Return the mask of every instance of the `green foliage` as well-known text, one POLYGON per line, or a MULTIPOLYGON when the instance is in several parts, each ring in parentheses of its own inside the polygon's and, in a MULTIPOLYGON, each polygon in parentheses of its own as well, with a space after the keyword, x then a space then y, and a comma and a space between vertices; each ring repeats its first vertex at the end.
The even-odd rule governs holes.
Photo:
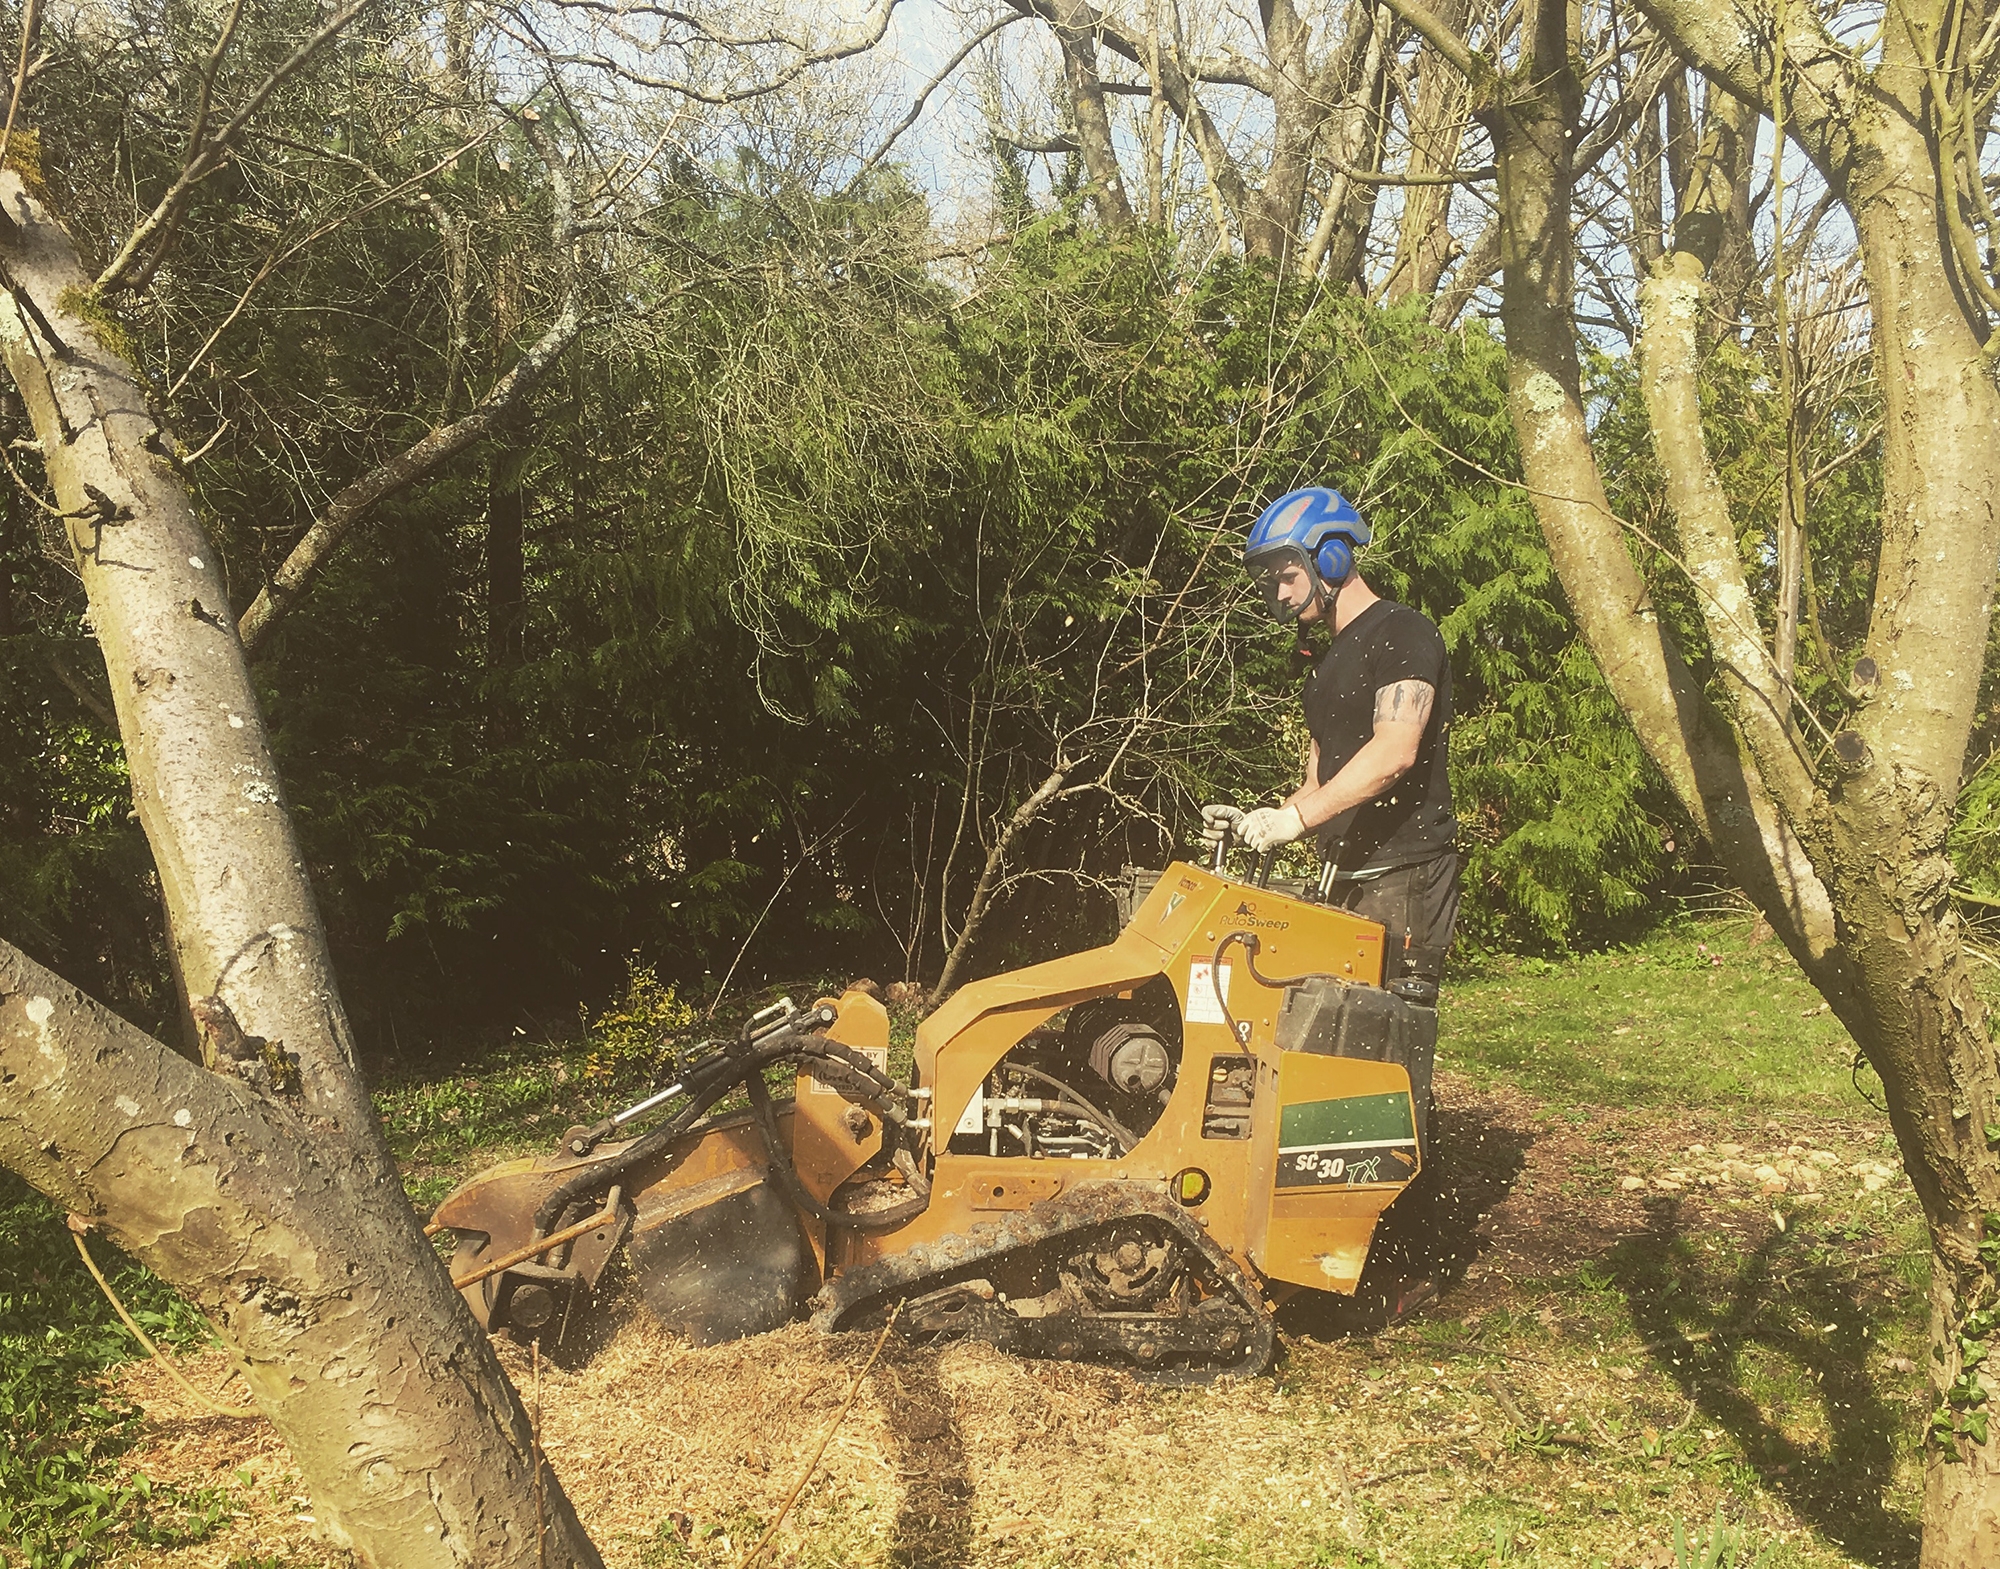
MULTIPOLYGON (((1677 816, 1577 640, 1517 475, 1500 344, 1481 325, 1437 333, 1416 300, 1389 311, 1227 259, 1192 273, 1153 243, 1109 244, 1063 211, 1032 215, 955 290, 923 259, 932 239, 925 203, 893 170, 839 189, 810 151, 757 140, 650 172, 628 235, 580 249, 590 310, 619 327, 587 335, 497 436, 371 514, 270 643, 256 674, 349 999, 367 1040, 385 1050, 615 993, 635 951, 695 997, 736 964, 738 986, 789 972, 937 976, 999 825, 1055 770, 1066 787, 1014 845, 973 962, 985 970, 1103 938, 1118 867, 1188 853, 1202 799, 1270 799, 1297 781, 1297 651, 1250 594, 1236 557, 1241 531, 1270 496, 1306 481, 1341 485, 1378 527, 1370 580, 1434 616, 1452 652, 1459 717, 1450 754, 1469 860, 1463 930, 1471 943, 1558 950, 1646 919, 1685 842, 1677 816)), ((271 104, 273 140, 203 183, 168 270, 115 311, 182 431, 221 434, 191 478, 240 608, 330 495, 469 402, 549 320, 562 276, 546 254, 551 194, 538 155, 512 130, 450 161, 465 126, 390 42, 415 14, 392 8, 271 104), (301 213, 353 213, 271 275, 211 347, 207 338, 301 213), (424 199, 375 201, 400 180, 424 199)), ((22 764, 25 808, 0 825, 5 932, 85 980, 86 910, 104 911, 124 1003, 150 1024, 171 1011, 152 895, 109 732, 21 650, 9 710, 48 740, 22 764), (95 828, 67 835, 63 801, 82 792, 95 828), (53 760, 93 757, 80 783, 53 760)), ((107 245, 129 220, 130 192, 176 167, 179 75, 143 27, 118 51, 77 35, 55 48, 43 149, 51 189, 87 244, 107 245)), ((76 585, 44 562, 15 579, 36 638, 77 626, 76 585)), ((245 23, 244 71, 283 39, 284 8, 245 23)), ((551 107, 545 128, 562 142, 585 131, 551 107)))
MULTIPOLYGON (((139 1352, 81 1263, 59 1213, 10 1174, 0 1172, 0 1424, 9 1436, 0 1449, 0 1564, 20 1569, 80 1569, 129 1544, 171 1547, 204 1541, 228 1515, 220 1492, 155 1486, 144 1475, 121 1470, 119 1458, 135 1440, 141 1411, 104 1393, 97 1382, 107 1370, 139 1352)), ((197 1315, 145 1269, 126 1261, 105 1271, 136 1320, 162 1345, 182 1348, 200 1344, 207 1330, 197 1315)))
MULTIPOLYGON (((1961 883, 1985 898, 2000 898, 2000 769, 1993 766, 2000 749, 1989 753, 1961 788, 1950 848, 1953 864, 1961 883)), ((1988 660, 1989 672, 2000 668, 2000 661, 1988 660)))
POLYGON ((157 1024, 172 1001, 172 986, 165 974, 150 858, 135 822, 122 751, 112 728, 82 707, 56 671, 56 661, 74 680, 79 670, 102 684, 102 655, 76 634, 75 618, 56 614, 51 604, 63 575, 29 531, 26 504, 9 486, 10 499, 0 500, 0 600, 15 600, 0 609, 0 730, 10 738, 0 757, 0 933, 142 1023, 157 1024), (47 612, 47 627, 36 625, 34 611, 47 612))
POLYGON ((588 1085, 621 1085, 652 1076, 672 1055, 676 1038, 696 1022, 696 1011, 680 999, 672 986, 663 985, 652 968, 633 958, 629 962, 625 996, 588 1025, 588 1051, 582 1077, 588 1085))
POLYGON ((1775 1549, 1775 1544, 1767 1543, 1753 1551, 1747 1528, 1729 1526, 1719 1505, 1708 1531, 1704 1534, 1698 1526, 1690 1534, 1684 1521, 1678 1515, 1673 1519, 1672 1542, 1675 1569, 1758 1569, 1768 1561, 1775 1549))
POLYGON ((2000 1257, 2000 1216, 1985 1215, 1978 1254, 1985 1271, 1976 1280, 1951 1339, 1958 1372, 1944 1390, 1930 1417, 1928 1439, 1952 1462, 1966 1459, 1962 1443, 1985 1446, 1989 1435, 1991 1417, 1986 1372, 1996 1331, 2000 1331, 2000 1292, 1996 1292, 1994 1268, 2000 1257))

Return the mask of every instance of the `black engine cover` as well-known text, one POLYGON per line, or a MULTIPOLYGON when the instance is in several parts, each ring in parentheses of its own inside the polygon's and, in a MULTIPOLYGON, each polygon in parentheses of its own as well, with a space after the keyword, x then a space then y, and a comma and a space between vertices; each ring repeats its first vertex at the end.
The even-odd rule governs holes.
POLYGON ((1428 1125, 1437 1034, 1437 1010, 1413 1004, 1382 988, 1347 983, 1330 976, 1310 976, 1286 988, 1274 1035, 1280 1051, 1296 1051, 1398 1064, 1409 1073, 1420 1148, 1428 1150, 1428 1125))

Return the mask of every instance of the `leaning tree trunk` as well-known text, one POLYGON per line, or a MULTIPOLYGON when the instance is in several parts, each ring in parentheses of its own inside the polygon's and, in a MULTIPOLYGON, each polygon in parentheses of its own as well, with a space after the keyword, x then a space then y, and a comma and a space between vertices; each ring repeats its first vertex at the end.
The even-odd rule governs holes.
MULTIPOLYGON (((1877 66, 1854 59, 1808 6, 1787 7, 1782 76, 1790 138, 1810 156, 1852 217, 1865 264, 1883 409, 1882 541, 1867 640, 1850 685, 1857 706, 1834 742, 1808 830, 1815 862, 1830 891, 1854 986, 1841 1015, 1882 1078, 1899 1147, 1926 1216, 1932 1247, 1932 1375, 1937 1398, 1926 1442, 1924 1569, 1968 1569, 2000 1562, 2000 1427, 1988 1405, 2000 1386, 1986 1365, 2000 1317, 2000 1071, 1963 950, 1946 849, 1981 677, 2000 536, 2000 410, 1980 297, 1992 298, 1992 281, 1962 270, 1985 262, 1947 239, 1959 220, 1956 175, 1940 161, 1934 116, 1941 96, 1973 94, 1968 52, 1992 25, 1991 3, 1970 5, 1952 30, 1891 0, 1877 66)), ((1691 0, 1641 0, 1678 49, 1721 91, 1768 109, 1772 81, 1771 18, 1691 0)))
POLYGON ((541 1480, 547 1537, 538 1543, 537 1478, 523 1409, 412 1215, 358 1073, 321 926, 219 570, 140 386, 79 310, 90 290, 67 237, 11 171, 0 176, 0 248, 12 299, 0 301, 0 352, 24 396, 73 545, 109 677, 137 809, 160 873, 177 957, 204 1041, 200 1067, 123 1025, 11 949, 0 949, 0 1161, 110 1235, 202 1309, 239 1363, 257 1403, 292 1449, 326 1528, 367 1565, 596 1565, 597 1556, 553 1478, 541 1480))
MULTIPOLYGON (((1839 775, 1828 790, 1822 821, 1839 919, 1854 954, 1866 1011, 1849 1024, 1884 1082, 1900 1149, 1927 1216, 1933 1249, 1931 1368, 1940 1395, 1926 1472, 1924 1569, 1988 1569, 2000 1561, 2000 1424, 1985 1408, 2000 1386, 1980 1365, 1989 1348, 2000 1351, 2000 1073, 1949 893, 1954 873, 1946 852, 1981 675, 2000 540, 2000 392, 1944 250, 1938 172, 1916 111, 1921 92, 1902 84, 1904 102, 1866 124, 1870 168, 1849 193, 1868 278, 1885 436, 1881 550, 1865 656, 1876 674, 1834 746, 1839 775)), ((1908 31, 1885 28, 1883 70, 1894 86, 1921 79, 1908 31)))
POLYGON ((1529 47, 1512 80, 1487 79, 1478 111, 1494 140, 1499 187, 1504 325, 1508 364, 1510 413, 1518 435, 1526 484, 1582 635, 1637 735, 1703 834, 1739 877, 1818 985, 1837 993, 1844 987, 1831 908, 1819 877, 1746 748, 1707 703, 1701 687, 1656 614, 1603 485, 1590 444, 1581 395, 1570 237, 1571 148, 1581 95, 1565 51, 1567 8, 1563 0, 1537 0, 1529 47))
MULTIPOLYGON (((1960 942, 1945 849, 1979 682, 2000 533, 2000 398, 1944 243, 1938 171, 1924 135, 1926 78, 1909 28, 1886 27, 1882 73, 1862 86, 1823 35, 1790 39, 1817 123, 1802 114, 1801 138, 1852 213, 1866 258, 1885 406, 1884 538, 1866 655, 1855 667, 1856 709, 1818 772, 1792 734, 1792 696, 1761 645, 1746 644, 1748 598, 1733 593, 1733 541, 1701 452, 1693 386, 1695 278, 1673 257, 1648 288, 1652 351, 1680 363, 1649 366, 1647 394, 1694 585, 1707 617, 1734 725, 1710 708, 1656 616, 1608 505, 1582 416, 1571 302, 1570 156, 1579 108, 1565 0, 1537 0, 1527 49, 1507 79, 1484 69, 1499 176, 1510 402, 1529 490, 1580 628, 1637 733, 1726 865, 1772 921, 1882 1076, 1898 1143, 1929 1224, 1933 1254, 1932 1369, 1938 1395, 1928 1445, 1923 1569, 1971 1569, 2000 1561, 2000 1423, 1988 1423, 1987 1345, 2000 1326, 2000 1075, 1960 942)), ((1722 87, 1754 100, 1770 68, 1741 12, 1690 0, 1655 0, 1647 7, 1722 87)), ((1431 38, 1444 30, 1413 0, 1394 0, 1431 38)))

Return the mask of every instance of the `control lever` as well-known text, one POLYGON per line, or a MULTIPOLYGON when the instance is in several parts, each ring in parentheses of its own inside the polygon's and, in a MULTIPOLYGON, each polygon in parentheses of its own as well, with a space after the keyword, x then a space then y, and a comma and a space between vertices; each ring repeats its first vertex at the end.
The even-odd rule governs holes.
POLYGON ((1234 834, 1235 822, 1224 825, 1224 830, 1215 842, 1208 869, 1214 873, 1221 875, 1225 873, 1225 862, 1228 849, 1234 834))
POLYGON ((1344 834, 1323 849, 1323 857, 1314 897, 1316 902, 1326 904, 1331 902, 1340 858, 1344 850, 1345 838, 1344 834))

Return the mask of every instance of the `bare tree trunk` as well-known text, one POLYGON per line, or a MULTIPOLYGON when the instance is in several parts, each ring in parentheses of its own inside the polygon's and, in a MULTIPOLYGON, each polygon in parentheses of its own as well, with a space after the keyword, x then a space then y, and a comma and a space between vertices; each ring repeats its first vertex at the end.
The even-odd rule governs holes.
MULTIPOLYGON (((1520 64, 1503 78, 1412 0, 1391 1, 1490 97, 1482 107, 1498 148, 1511 406, 1528 485, 1567 595, 1611 688, 1670 783, 1867 1053, 1885 1083, 1892 1125, 1931 1231, 1934 1410, 1929 1431, 1923 1569, 1967 1569, 2000 1561, 2000 1425, 1989 1424, 1987 1351, 2000 1327, 2000 1138, 2000 1073, 1962 949, 1945 848, 1977 694, 2000 533, 2000 402, 1973 299, 1986 280, 1957 277, 1928 117, 1937 64, 1919 57, 1920 23, 1892 13, 1880 67, 1866 76, 1807 7, 1791 8, 1783 43, 1792 131, 1853 215, 1867 268, 1884 405, 1883 541, 1866 654, 1854 667, 1858 709, 1833 742, 1825 776, 1815 779, 1791 743, 1789 694, 1767 649, 1748 647, 1730 529, 1700 443, 1694 382, 1701 267, 1692 252, 1660 270, 1649 290, 1648 395, 1695 585, 1723 661, 1740 736, 1714 720, 1651 612, 1602 492, 1578 398, 1571 300, 1570 155, 1579 101, 1565 0, 1538 0, 1520 64)), ((1690 0, 1641 0, 1681 53, 1743 102, 1757 103, 1770 84, 1770 36, 1748 12, 1690 0)))
MULTIPOLYGON (((1396 37, 1392 16, 1385 7, 1377 10, 1376 43, 1372 45, 1364 78, 1357 95, 1355 124, 1360 138, 1352 158, 1355 165, 1369 171, 1380 169, 1387 140, 1390 89, 1396 37)), ((1376 180, 1351 180, 1326 254, 1325 269, 1329 282, 1355 288, 1361 284, 1367 258, 1367 245, 1382 187, 1376 180)))
POLYGON ((1054 0, 1055 32, 1062 51, 1077 140, 1090 181, 1091 198, 1105 230, 1115 235, 1128 234, 1136 225, 1124 184, 1097 64, 1097 41, 1092 10, 1083 0, 1054 0))
MULTIPOLYGON (((1931 1372, 1939 1400, 1928 1441, 1924 1569, 1966 1569, 2000 1560, 2000 1428, 1984 1414, 1998 1384, 1984 1367, 2000 1299, 1990 1227, 2000 1210, 2000 1161, 1990 1137, 2000 1080, 1948 891, 1953 873, 1945 851, 1981 674, 1971 651, 1985 648, 2000 522, 2000 394, 1983 350, 1986 327, 1945 238, 1951 190, 1942 179, 1929 120, 1938 64, 1918 53, 1924 26, 1892 5, 1880 68, 1863 78, 1805 7, 1790 17, 1785 45, 1792 133, 1846 203, 1862 243, 1884 412, 1883 538, 1866 652, 1855 668, 1859 707, 1833 745, 1835 774, 1825 788, 1816 823, 1858 982, 1855 1004, 1841 1013, 1883 1080, 1899 1145, 1929 1224, 1933 1251, 1931 1372)), ((1647 8, 1717 87, 1755 104, 1769 91, 1769 48, 1738 14, 1655 0, 1647 8)))
MULTIPOLYGON (((1216 209, 1218 226, 1226 232, 1244 234, 1246 253, 1252 250, 1248 232, 1259 220, 1258 194, 1228 149, 1225 139, 1197 92, 1198 78, 1190 72, 1178 26, 1170 46, 1164 38, 1157 49, 1144 37, 1128 31, 1114 18, 1084 0, 1006 0, 1017 13, 1042 19, 1062 38, 1087 31, 1094 46, 1102 46, 1149 73, 1151 87, 1165 101, 1201 159, 1216 209)), ((1271 89, 1270 76, 1232 57, 1225 80, 1250 84, 1268 95, 1271 89)), ((1259 247, 1269 243, 1270 229, 1259 228, 1259 247)), ((1092 156, 1079 123, 1079 147, 1092 156)), ((1101 151, 1112 147, 1107 128, 1101 151)))
POLYGON ((1662 98, 1666 119, 1666 132, 1663 147, 1667 169, 1667 186, 1672 195, 1677 224, 1687 207, 1692 166, 1698 144, 1698 138, 1690 91, 1690 72, 1683 66, 1669 72, 1662 86, 1662 98))
MULTIPOLYGON (((1404 205, 1398 230, 1397 253, 1383 294, 1386 302, 1392 305, 1411 295, 1433 296, 1455 250, 1449 221, 1454 187, 1413 185, 1403 189, 1404 205)), ((1417 61, 1418 92, 1407 130, 1411 149, 1408 173, 1433 178, 1455 169, 1466 126, 1467 85, 1462 75, 1433 53, 1423 53, 1417 61)), ((1443 25, 1463 34, 1469 14, 1469 0, 1446 0, 1437 13, 1443 25)))
MULTIPOLYGON (((1299 248, 1299 225, 1313 149, 1327 114, 1318 96, 1309 57, 1310 28, 1288 0, 1265 0, 1261 10, 1269 68, 1272 111, 1272 152, 1265 176, 1244 219, 1245 254, 1268 258, 1288 267, 1299 248)), ((1366 27, 1374 0, 1352 0, 1347 10, 1348 25, 1366 27)))
POLYGON ((1382 128, 1376 115, 1387 72, 1391 41, 1391 14, 1371 0, 1353 0, 1347 11, 1347 32, 1342 50, 1333 55, 1322 73, 1316 95, 1331 106, 1323 131, 1335 165, 1316 228, 1299 264, 1300 275, 1312 277, 1325 268, 1335 282, 1352 281, 1380 187, 1353 179, 1346 168, 1377 169, 1382 128))
POLYGON ((1748 225, 1748 179, 1758 120, 1756 111, 1729 93, 1710 86, 1700 132, 1684 178, 1676 182, 1675 248, 1700 260, 1708 283, 1707 296, 1714 321, 1706 328, 1711 338, 1719 322, 1735 322, 1755 272, 1755 256, 1748 225))
POLYGON ((1165 130, 1166 102, 1159 85, 1161 46, 1160 7, 1162 0, 1147 0, 1147 78, 1149 86, 1144 154, 1147 191, 1147 222, 1157 228, 1165 228, 1168 224, 1165 155, 1165 130))
POLYGON ((521 463, 513 454, 497 454, 489 468, 486 551, 487 668, 491 676, 515 667, 522 658, 526 616, 525 525, 527 502, 521 463))
POLYGON ((1565 52, 1567 10, 1564 0, 1537 0, 1521 65, 1510 83, 1495 83, 1495 100, 1478 106, 1495 141, 1502 225, 1503 317, 1508 354, 1510 411, 1520 440, 1524 477, 1583 636, 1641 741, 1709 841, 1738 874, 1816 983, 1834 993, 1844 988, 1831 905, 1797 835, 1779 813, 1752 760, 1712 710, 1656 613, 1606 496, 1592 451, 1582 406, 1574 320, 1570 225, 1571 148, 1579 95, 1565 52))
POLYGON ((1867 1000, 1866 1031, 1855 1030, 1884 1082, 1903 1157, 1929 1219, 1933 1245, 1933 1375, 1953 1438, 1929 1449, 1923 1569, 1966 1569, 2000 1562, 2000 1427, 1977 1422, 1974 1393, 2000 1394, 2000 1381, 1976 1364, 1994 1334, 1989 1313, 2000 1296, 1989 1229, 2000 1212, 2000 1160, 1986 1131, 2000 1121, 2000 1076, 1948 889, 1954 873, 1945 852, 1980 680, 2000 538, 2000 391, 1942 244, 1938 178, 1917 108, 1923 78, 1908 31, 1885 28, 1883 71, 1903 85, 1902 113, 1882 113, 1870 129, 1873 158, 1853 200, 1873 309, 1885 436, 1881 552, 1866 651, 1881 679, 1835 744, 1845 770, 1824 811, 1844 927, 1868 937, 1856 949, 1867 1000))
POLYGON ((1730 706, 1766 780, 1776 782, 1778 798, 1794 826, 1808 824, 1813 809, 1815 781, 1792 720, 1792 691, 1789 678, 1766 645, 1742 563, 1728 499, 1710 461, 1700 421, 1699 386, 1703 277, 1697 257, 1678 251, 1663 258, 1642 290, 1641 383, 1655 445, 1677 524, 1683 563, 1695 593, 1730 706))
MULTIPOLYGON (((1796 488, 1795 438, 1790 408, 1783 410, 1787 427, 1781 458, 1786 472, 1779 487, 1778 506, 1774 527, 1778 580, 1774 640, 1776 672, 1788 688, 1792 685, 1796 669, 1806 545, 1805 523, 1800 511, 1801 498, 1796 488)), ((1777 352, 1790 353, 1789 347, 1780 340, 1777 352)))
MULTIPOLYGON (((0 248, 17 290, 0 308, 0 352, 23 395, 69 529, 110 681, 139 815, 161 877, 174 948, 204 1034, 204 1070, 146 1041, 10 950, 0 950, 0 1159, 92 1220, 199 1304, 239 1358, 260 1407, 291 1446, 328 1526, 368 1565, 535 1564, 538 1554, 526 1418, 412 1214, 359 1077, 322 930, 214 553, 164 455, 166 443, 130 370, 68 305, 87 297, 87 281, 67 238, 10 172, 0 176, 0 248)), ((597 1556, 552 1482, 550 1563, 596 1565, 597 1556)))

